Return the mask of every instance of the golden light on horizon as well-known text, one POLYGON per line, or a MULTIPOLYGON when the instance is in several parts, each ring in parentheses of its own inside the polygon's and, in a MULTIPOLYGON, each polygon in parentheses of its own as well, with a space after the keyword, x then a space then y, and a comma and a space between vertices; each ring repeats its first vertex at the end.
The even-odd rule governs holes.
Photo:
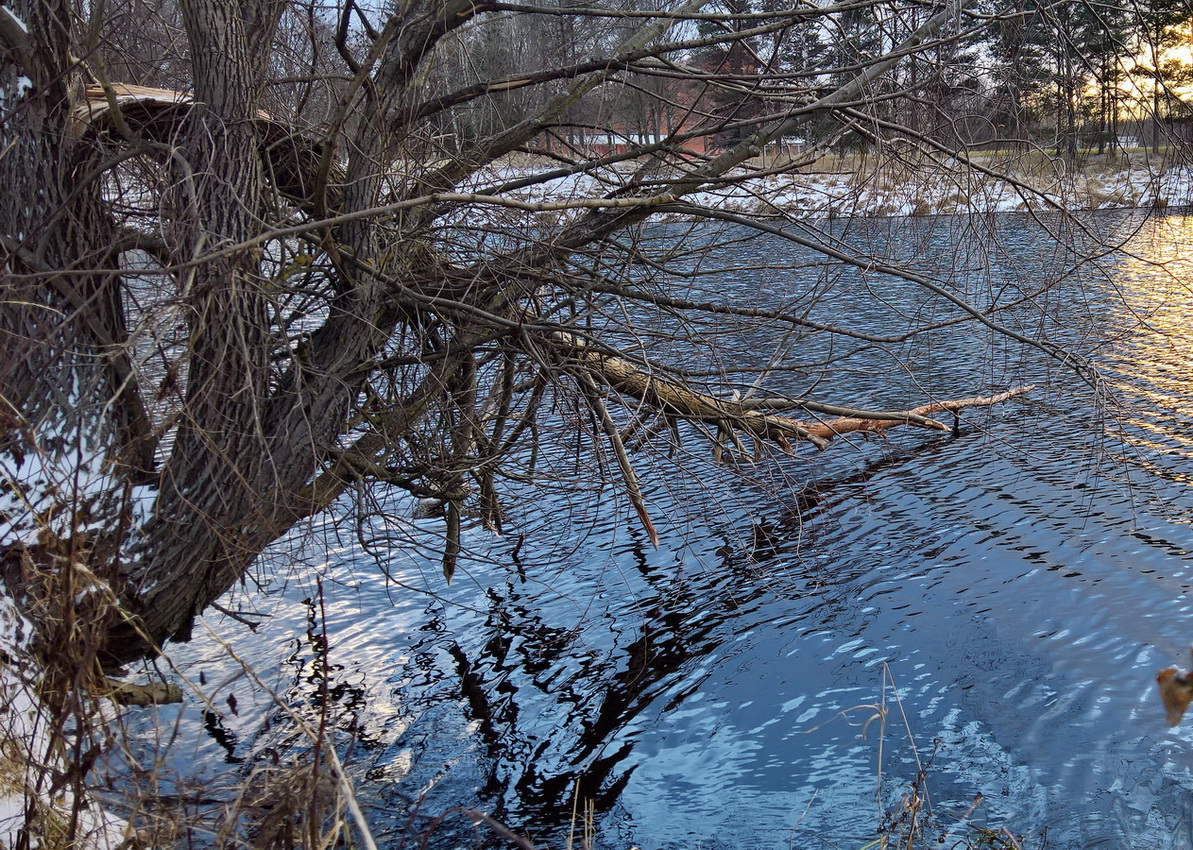
POLYGON ((1125 62, 1126 71, 1125 87, 1131 96, 1135 97, 1144 112, 1150 112, 1150 102, 1155 84, 1154 77, 1154 58, 1170 80, 1163 89, 1183 99, 1193 97, 1193 19, 1184 23, 1170 28, 1167 33, 1174 37, 1159 47, 1158 56, 1154 57, 1152 47, 1147 43, 1140 44, 1134 56, 1125 62), (1129 73, 1133 69, 1142 69, 1145 73, 1129 73), (1186 77, 1186 81, 1181 81, 1180 76, 1186 77))

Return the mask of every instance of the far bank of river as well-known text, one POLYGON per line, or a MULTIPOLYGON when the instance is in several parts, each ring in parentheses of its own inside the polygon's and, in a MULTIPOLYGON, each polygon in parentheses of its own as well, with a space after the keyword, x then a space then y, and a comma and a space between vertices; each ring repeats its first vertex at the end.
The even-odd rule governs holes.
MULTIPOLYGON (((759 163, 730 175, 724 184, 685 196, 686 201, 718 210, 783 217, 819 218, 986 214, 1031 210, 1074 211, 1183 207, 1193 204, 1193 168, 1169 153, 1133 152, 1129 154, 1090 156, 1072 162, 1038 153, 973 153, 966 162, 900 158, 886 154, 827 156, 808 167, 788 170, 782 162, 759 163)), ((598 175, 578 174, 532 183, 508 194, 530 203, 593 197, 625 181, 634 170, 630 163, 598 175)), ((558 164, 524 160, 517 163, 507 162, 485 169, 460 188, 491 188, 509 180, 525 181, 537 173, 549 174, 558 164)))

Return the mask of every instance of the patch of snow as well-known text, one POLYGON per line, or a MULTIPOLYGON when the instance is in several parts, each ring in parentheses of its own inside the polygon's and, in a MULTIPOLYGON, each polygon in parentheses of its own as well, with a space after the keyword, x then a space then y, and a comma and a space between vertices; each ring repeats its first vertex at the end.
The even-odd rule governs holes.
MULTIPOLYGON (((34 786, 42 771, 39 765, 52 758, 50 741, 45 728, 45 713, 36 699, 32 683, 21 673, 29 670, 27 647, 32 629, 10 598, 0 591, 0 655, 5 660, 0 663, 0 743, 4 743, 5 772, 0 777, 0 847, 16 847, 18 835, 25 825, 28 789, 34 786)), ((88 799, 79 808, 79 841, 74 845, 82 850, 115 850, 124 843, 131 828, 127 822, 103 810, 88 799)), ((75 803, 70 793, 65 791, 53 799, 41 799, 41 809, 60 813, 65 821, 75 803)))
MULTIPOLYGON (((126 494, 126 486, 120 476, 113 474, 107 459, 102 430, 92 418, 69 417, 64 412, 56 419, 48 418, 38 423, 34 434, 21 441, 20 448, 0 453, 0 540, 34 545, 44 531, 64 539, 83 532, 101 532, 112 528, 125 506, 132 509, 134 523, 144 522, 152 511, 156 491, 148 487, 134 487, 126 494)), ((74 401, 84 395, 77 375, 67 395, 73 400, 62 408, 80 410, 81 404, 74 401)))
MULTIPOLYGON (((686 196, 686 201, 712 209, 757 215, 786 216, 810 219, 853 216, 896 216, 938 214, 970 215, 1061 208, 1071 211, 1193 204, 1193 170, 1186 166, 1155 167, 1126 163, 1097 174, 1057 164, 1041 173, 1015 177, 1028 188, 1024 190, 1004 179, 961 166, 940 165, 911 172, 878 167, 863 173, 793 172, 751 177, 745 170, 728 176, 739 178, 722 186, 707 187, 686 196)), ((440 219, 463 253, 487 247, 508 236, 502 227, 534 226, 535 216, 550 217, 555 225, 580 212, 573 210, 532 212, 467 204, 440 219)), ((613 187, 625 185, 632 171, 626 167, 605 169, 593 174, 561 176, 506 192, 502 196, 528 203, 565 203, 570 199, 599 197, 613 187)), ((497 163, 473 175, 455 189, 461 192, 489 191, 504 182, 532 178, 537 169, 497 163)))
POLYGON ((11 92, 4 86, 0 86, 0 119, 3 119, 9 111, 8 100, 18 101, 22 99, 28 91, 32 89, 32 82, 28 77, 22 76, 17 78, 16 84, 11 92))
POLYGON ((144 485, 138 485, 131 488, 129 495, 129 504, 130 518, 129 527, 133 529, 139 529, 147 523, 152 515, 159 491, 156 486, 144 485))
POLYGON ((6 17, 11 25, 13 25, 20 29, 26 35, 30 33, 29 27, 18 14, 6 5, 0 7, 0 14, 6 17))

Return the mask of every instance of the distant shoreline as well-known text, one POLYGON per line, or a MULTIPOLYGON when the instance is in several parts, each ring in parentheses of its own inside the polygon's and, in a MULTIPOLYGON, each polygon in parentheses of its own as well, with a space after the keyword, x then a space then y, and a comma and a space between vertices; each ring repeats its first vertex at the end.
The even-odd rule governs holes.
MULTIPOLYGON (((1077 166, 1036 153, 1018 156, 977 154, 970 157, 975 166, 931 161, 912 162, 874 156, 827 157, 815 165, 816 170, 779 171, 755 177, 747 170, 729 175, 726 185, 688 194, 685 201, 718 210, 767 217, 831 218, 966 215, 1049 210, 1076 212, 1115 209, 1158 209, 1193 205, 1193 165, 1170 163, 1143 153, 1091 156, 1077 166)), ((593 175, 574 175, 516 190, 513 195, 528 202, 565 202, 570 198, 600 197, 619 181, 608 172, 600 183, 593 175)), ((528 163, 505 163, 474 176, 473 187, 526 177, 538 170, 528 163)))

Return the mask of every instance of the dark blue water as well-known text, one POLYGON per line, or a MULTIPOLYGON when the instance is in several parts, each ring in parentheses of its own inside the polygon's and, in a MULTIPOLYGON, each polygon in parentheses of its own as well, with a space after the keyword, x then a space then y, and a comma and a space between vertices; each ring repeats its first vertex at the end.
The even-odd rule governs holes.
MULTIPOLYGON (((1033 338, 1047 337, 1096 358, 1103 372, 1096 392, 1070 369, 978 326, 953 324, 907 340, 833 342, 771 322, 714 321, 682 327, 689 344, 652 344, 651 356, 717 368, 744 389, 758 376, 741 366, 783 364, 762 387, 856 406, 896 407, 1038 383, 1026 400, 965 413, 958 436, 903 428, 884 441, 843 440, 830 449, 762 463, 713 465, 707 440, 690 428, 671 458, 664 444, 634 456, 661 544, 654 550, 617 487, 596 483, 607 456, 559 452, 536 458, 543 489, 515 488, 503 538, 473 526, 464 532, 470 552, 450 588, 440 574, 441 523, 412 519, 409 499, 390 493, 305 526, 258 567, 262 590, 237 592, 226 604, 270 614, 256 634, 218 613, 171 657, 209 695, 221 718, 193 699, 176 715, 163 711, 156 736, 137 726, 137 748, 161 738, 170 789, 229 785, 251 768, 310 748, 279 702, 313 723, 327 716, 379 843, 393 847, 453 805, 480 809, 543 844, 563 847, 573 826, 579 843, 588 805, 597 847, 696 848, 863 846, 916 786, 931 834, 951 846, 974 826, 1010 829, 1028 847, 1193 847, 1193 721, 1169 731, 1153 689, 1156 669, 1188 660, 1193 539, 1193 335, 1188 244, 1193 218, 1114 214, 1088 218, 1091 234, 1125 241, 1132 253, 1084 259, 1068 249, 1092 244, 1078 226, 1013 217, 834 222, 829 237, 915 265, 982 306, 1005 305, 997 320, 1033 338), (221 641, 255 669, 272 694, 242 675, 221 641), (715 339, 725 359, 708 364, 707 341, 715 339)), ((692 288, 739 303, 782 305, 820 321, 892 336, 915 323, 949 323, 960 311, 911 283, 819 261, 807 251, 766 236, 718 248, 692 288)), ((473 846, 490 838, 457 815, 436 826, 430 847, 473 846)), ((681 224, 645 234, 675 241, 681 224)), ((565 436, 572 426, 564 410, 552 426, 565 436)), ((713 239, 699 227, 683 239, 713 239)))

